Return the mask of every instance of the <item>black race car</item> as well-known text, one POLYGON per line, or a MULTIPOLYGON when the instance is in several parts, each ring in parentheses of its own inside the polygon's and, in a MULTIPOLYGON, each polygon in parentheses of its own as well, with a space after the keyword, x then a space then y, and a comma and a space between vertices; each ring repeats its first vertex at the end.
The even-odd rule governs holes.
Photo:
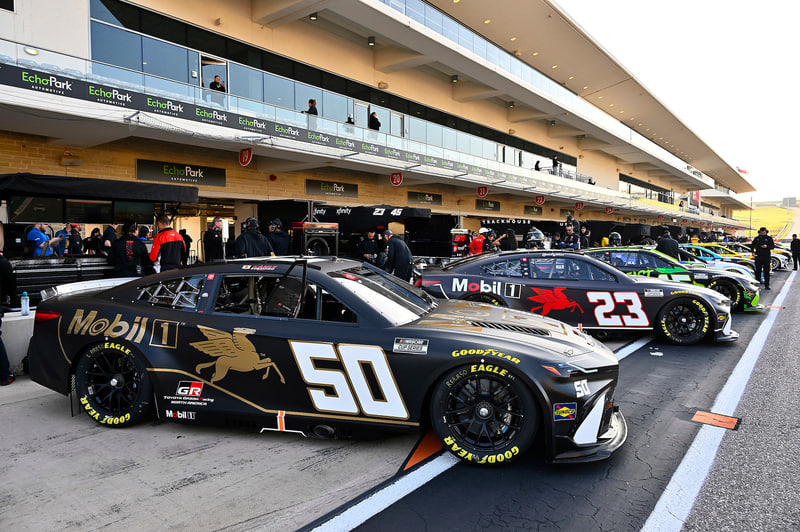
POLYGON ((707 287, 719 292, 731 300, 731 310, 760 310, 764 308, 759 302, 760 292, 759 284, 753 278, 736 273, 713 268, 701 267, 681 263, 670 256, 652 249, 637 247, 613 247, 611 248, 595 248, 586 250, 586 254, 608 263, 630 275, 655 277, 688 283, 707 287))
POLYGON ((675 344, 692 344, 708 336, 719 341, 735 340, 739 334, 731 330, 730 300, 721 294, 703 287, 644 277, 629 276, 601 261, 580 252, 528 250, 481 254, 463 259, 439 268, 431 267, 418 271, 416 283, 436 297, 487 302, 552 317, 580 327, 601 338, 616 330, 655 330, 675 344))
POLYGON ((547 461, 580 462, 603 459, 623 444, 627 434, 626 421, 613 402, 619 373, 617 359, 605 346, 575 328, 551 319, 477 303, 437 301, 420 290, 371 266, 347 260, 284 257, 210 264, 162 273, 100 290, 83 283, 52 288, 38 307, 30 350, 31 379, 62 394, 76 393, 80 407, 100 424, 121 428, 150 418, 297 433, 326 438, 357 436, 381 430, 410 431, 431 426, 449 451, 469 463, 490 464, 512 461, 529 448, 538 432, 543 434, 547 461))

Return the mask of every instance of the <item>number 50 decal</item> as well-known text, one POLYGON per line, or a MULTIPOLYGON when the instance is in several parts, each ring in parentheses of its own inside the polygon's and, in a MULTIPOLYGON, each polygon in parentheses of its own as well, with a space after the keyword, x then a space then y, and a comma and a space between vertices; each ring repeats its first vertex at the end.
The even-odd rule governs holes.
POLYGON ((612 296, 611 292, 590 291, 585 294, 589 302, 602 304, 596 306, 594 312, 598 325, 611 327, 616 326, 645 327, 650 325, 648 318, 642 307, 641 300, 637 292, 614 292, 612 296), (616 303, 628 303, 627 308, 628 314, 612 314, 616 307, 616 303))
POLYGON ((376 346, 341 344, 336 348, 332 343, 322 343, 290 341, 290 345, 304 381, 310 385, 307 389, 314 406, 318 411, 348 414, 358 414, 362 412, 366 415, 403 419, 408 419, 408 412, 394 378, 383 350, 376 346), (364 370, 365 366, 369 366, 376 378, 382 397, 376 398, 368 383, 364 370), (342 369, 322 369, 316 367, 315 360, 341 361, 342 369), (330 395, 326 389, 333 390, 330 395))

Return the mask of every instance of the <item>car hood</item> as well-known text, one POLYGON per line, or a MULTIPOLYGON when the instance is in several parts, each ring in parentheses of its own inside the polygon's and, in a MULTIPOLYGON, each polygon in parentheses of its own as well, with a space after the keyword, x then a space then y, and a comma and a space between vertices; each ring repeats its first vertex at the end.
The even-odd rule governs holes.
POLYGON ((599 341, 582 332, 576 327, 563 322, 535 314, 487 304, 460 300, 441 300, 439 305, 430 313, 411 325, 417 330, 421 328, 430 328, 444 331, 457 329, 461 332, 473 333, 489 346, 507 345, 511 342, 525 345, 519 351, 524 352, 534 348, 549 351, 551 357, 558 355, 574 363, 576 357, 590 353, 601 356, 603 365, 616 364, 617 360, 612 351, 599 341))

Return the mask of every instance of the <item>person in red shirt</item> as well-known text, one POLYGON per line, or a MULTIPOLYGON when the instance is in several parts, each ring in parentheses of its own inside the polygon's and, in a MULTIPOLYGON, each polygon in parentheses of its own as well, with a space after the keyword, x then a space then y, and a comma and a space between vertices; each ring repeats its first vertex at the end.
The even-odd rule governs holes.
POLYGON ((181 264, 181 256, 186 248, 184 240, 180 234, 170 227, 170 222, 169 217, 165 215, 161 215, 156 219, 157 233, 153 241, 153 245, 149 257, 154 264, 156 272, 165 271, 179 268, 181 264))
POLYGON ((484 245, 485 235, 488 231, 488 228, 481 227, 478 232, 478 237, 473 238, 469 245, 470 255, 477 255, 483 253, 484 249, 484 245))

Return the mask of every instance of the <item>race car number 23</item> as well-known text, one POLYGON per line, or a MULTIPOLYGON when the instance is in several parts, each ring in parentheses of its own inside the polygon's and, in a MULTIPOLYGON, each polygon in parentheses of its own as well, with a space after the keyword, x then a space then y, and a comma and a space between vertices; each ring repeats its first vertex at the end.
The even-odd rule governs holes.
POLYGON ((590 291, 585 294, 589 302, 601 304, 596 306, 594 311, 596 320, 598 325, 611 327, 615 326, 646 327, 650 325, 649 320, 643 309, 640 297, 637 292, 614 292, 590 291), (617 303, 621 303, 626 304, 627 314, 613 314, 617 303))
POLYGON ((366 415, 402 419, 408 419, 408 411, 398 388, 384 351, 376 346, 362 345, 321 343, 290 341, 290 345, 304 381, 310 385, 307 389, 314 406, 318 411, 348 414, 357 414, 362 413, 366 415), (370 367, 381 393, 377 398, 366 378, 366 367, 370 367), (340 361, 342 369, 330 367, 323 369, 316 366, 315 361, 340 361))

